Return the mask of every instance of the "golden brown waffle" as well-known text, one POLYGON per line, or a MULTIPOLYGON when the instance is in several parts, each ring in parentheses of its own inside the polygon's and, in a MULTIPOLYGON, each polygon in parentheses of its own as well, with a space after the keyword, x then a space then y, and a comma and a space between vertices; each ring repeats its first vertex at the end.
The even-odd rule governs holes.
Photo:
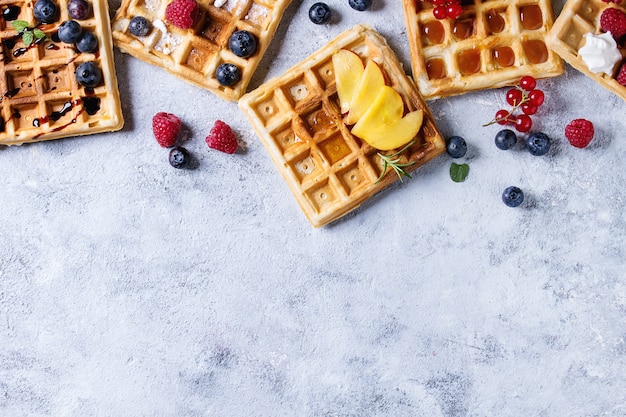
MULTIPOLYGON (((626 6, 623 4, 605 3, 601 0, 568 0, 548 36, 547 41, 551 48, 573 67, 590 77, 607 89, 611 91, 626 101, 626 87, 619 84, 613 76, 602 73, 592 73, 577 52, 585 43, 584 35, 588 33, 597 34, 601 33, 599 21, 603 10, 609 7, 616 7, 626 11, 626 6)), ((622 43, 622 48, 626 47, 622 43)))
POLYGON ((530 75, 536 78, 556 76, 564 73, 564 66, 559 56, 547 48, 545 38, 553 23, 553 13, 550 0, 489 0, 477 0, 463 1, 463 14, 457 20, 447 19, 437 20, 433 15, 431 3, 420 0, 403 0, 409 39, 413 74, 420 91, 426 99, 440 98, 467 92, 516 84, 523 75, 530 75))
POLYGON ((189 82, 213 92, 223 98, 234 101, 244 94, 255 70, 273 37, 284 11, 292 0, 197 0, 201 11, 200 17, 192 29, 183 30, 165 22, 165 9, 170 0, 124 0, 113 21, 113 36, 115 45, 124 51, 144 61, 160 67, 189 82), (246 30, 257 38, 257 50, 253 55, 247 58, 238 57, 230 51, 228 44, 231 34, 237 30, 246 30), (230 63, 236 65, 241 71, 241 81, 230 87, 221 85, 216 78, 216 70, 221 63, 230 63), (144 37, 136 37, 128 31, 129 22, 135 16, 142 16, 152 23, 152 30, 144 37))
MULTIPOLYGON (((72 45, 61 43, 55 35, 59 24, 68 19, 67 0, 56 0, 60 17, 53 23, 39 26, 47 36, 40 42, 26 47, 22 37, 14 29, 10 21, 0 20, 0 36, 2 40, 2 58, 0 64, 1 111, 0 128, 0 144, 12 145, 94 133, 118 130, 124 126, 113 60, 112 45, 107 2, 103 0, 89 0, 93 11, 88 19, 79 21, 84 31, 91 31, 98 39, 99 49, 94 53, 81 53, 72 45), (102 81, 94 88, 85 88, 78 84, 75 73, 77 66, 91 60, 102 70, 102 81)), ((7 3, 19 6, 20 12, 16 20, 27 21, 31 29, 36 24, 33 15, 33 2, 13 2, 7 3)))
POLYGON ((424 110, 424 121, 413 145, 402 154, 403 162, 415 162, 405 170, 409 173, 446 150, 445 143, 434 122, 432 114, 414 85, 404 72, 401 65, 383 37, 370 28, 358 25, 338 37, 281 76, 270 80, 240 99, 239 105, 261 139, 279 171, 289 186, 309 221, 316 227, 322 226, 348 213, 374 194, 399 179, 392 169, 377 183, 383 165, 378 151, 351 134, 349 128, 343 122, 337 95, 332 54, 343 48, 351 50, 366 60, 372 60, 380 65, 390 86, 400 93, 408 111, 420 109, 424 110))

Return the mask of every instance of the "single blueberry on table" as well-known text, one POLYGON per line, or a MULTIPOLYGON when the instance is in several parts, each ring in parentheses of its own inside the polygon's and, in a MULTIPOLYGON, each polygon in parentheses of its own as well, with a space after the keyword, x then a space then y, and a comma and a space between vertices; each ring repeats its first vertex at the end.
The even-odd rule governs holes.
POLYGON ((322 2, 314 3, 309 10, 309 17, 312 23, 320 25, 329 22, 332 16, 332 12, 330 8, 327 4, 322 2))
POLYGON ((509 207, 518 207, 523 203, 524 199, 524 194, 522 190, 518 187, 514 186, 508 186, 504 191, 502 195, 502 199, 505 204, 509 207))
POLYGON ((495 144, 498 149, 503 150, 508 150, 512 149, 515 145, 517 141, 517 136, 511 129, 505 129, 498 132, 495 137, 495 144))
POLYGON ((184 147, 178 146, 172 149, 169 154, 169 162, 172 167, 179 169, 181 169, 189 167, 191 161, 191 157, 188 151, 184 147))
POLYGON ((541 156, 547 154, 550 148, 551 144, 550 138, 544 133, 540 132, 535 132, 528 136, 526 140, 526 145, 527 149, 532 155, 537 156, 541 156))
POLYGON ((451 136, 446 142, 446 149, 449 155, 453 158, 461 158, 466 154, 467 150, 467 146, 466 142, 462 137, 458 136, 451 136))
POLYGON ((349 0, 349 4, 352 9, 359 11, 364 11, 371 7, 372 1, 373 0, 349 0))

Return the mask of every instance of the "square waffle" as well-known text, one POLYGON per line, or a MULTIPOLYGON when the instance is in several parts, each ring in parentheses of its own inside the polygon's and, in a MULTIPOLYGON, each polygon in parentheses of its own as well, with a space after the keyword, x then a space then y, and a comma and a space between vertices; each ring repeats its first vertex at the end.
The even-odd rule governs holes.
MULTIPOLYGON (((74 46, 60 42, 55 34, 61 22, 68 20, 68 0, 55 0, 59 10, 58 20, 38 26, 47 36, 40 42, 34 42, 27 47, 22 38, 13 27, 11 21, 0 19, 0 36, 2 40, 2 58, 0 62, 1 113, 0 118, 0 145, 13 145, 94 133, 119 130, 124 126, 117 83, 114 67, 107 1, 101 0, 90 0, 92 12, 87 19, 78 21, 85 31, 91 31, 97 38, 99 47, 95 53, 80 53, 74 46), (77 81, 75 71, 80 64, 92 60, 102 71, 102 81, 94 88, 83 88, 77 81)), ((2 1, 3 7, 19 7, 19 14, 14 21, 25 21, 34 29, 33 6, 35 2, 27 1, 2 1)))
POLYGON ((437 20, 433 15, 432 3, 420 0, 403 0, 406 24, 408 29, 413 75, 420 91, 426 99, 440 98, 475 90, 501 87, 517 83, 522 76, 527 75, 539 78, 561 75, 565 70, 561 58, 546 46, 545 37, 553 24, 553 13, 550 0, 463 0, 463 13, 457 20, 447 19, 437 20))
POLYGON ((160 67, 188 82, 209 90, 227 100, 234 101, 244 94, 255 70, 263 56, 275 32, 284 12, 291 0, 197 0, 201 13, 193 28, 185 31, 165 22, 165 9, 170 0, 124 0, 113 19, 113 35, 115 46, 143 61, 160 67), (248 58, 237 57, 228 47, 230 37, 236 30, 245 30, 254 35, 257 41, 257 51, 248 58), (221 85, 216 78, 216 70, 221 63, 230 63, 235 65, 241 70, 241 80, 232 87, 221 85), (152 24, 152 30, 144 37, 136 37, 129 32, 129 22, 135 16, 142 16, 152 24))
MULTIPOLYGON (((590 71, 585 63, 578 54, 578 50, 585 44, 584 35, 588 33, 597 34, 601 33, 599 21, 602 13, 607 7, 616 7, 626 12, 626 6, 623 4, 606 3, 601 0, 568 0, 550 32, 547 39, 549 46, 574 68, 592 78, 602 86, 611 91, 626 101, 626 87, 619 84, 613 76, 602 73, 594 73, 590 71)), ((625 50, 626 46, 622 40, 621 51, 625 50)))
POLYGON ((357 26, 340 35, 281 76, 268 81, 240 99, 239 104, 266 148, 280 173, 290 188, 304 213, 313 226, 320 227, 348 213, 374 194, 397 180, 396 174, 390 169, 381 180, 377 181, 383 171, 383 165, 378 151, 351 134, 350 129, 343 123, 337 91, 332 57, 335 52, 343 48, 353 51, 364 60, 372 60, 381 66, 388 84, 399 93, 408 111, 423 109, 424 121, 413 143, 402 155, 402 162, 414 162, 405 170, 410 173, 445 150, 445 142, 435 124, 431 112, 384 38, 368 27, 357 26))

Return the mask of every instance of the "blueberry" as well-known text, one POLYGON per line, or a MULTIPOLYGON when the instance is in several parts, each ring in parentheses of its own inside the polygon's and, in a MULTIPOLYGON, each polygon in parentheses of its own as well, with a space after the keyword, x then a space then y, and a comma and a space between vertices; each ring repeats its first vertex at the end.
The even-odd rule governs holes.
POLYGON ((51 0, 37 0, 34 6, 33 11, 34 17, 41 23, 53 23, 57 18, 58 12, 58 8, 56 4, 51 0))
POLYGON ((92 88, 97 86, 101 82, 102 78, 102 73, 99 67, 93 62, 89 61, 81 64, 77 67, 75 72, 78 83, 85 87, 92 88))
POLYGON ((531 134, 526 140, 526 145, 527 149, 532 155, 537 156, 541 156, 547 154, 550 148, 550 138, 545 134, 540 132, 536 132, 531 134))
POLYGON ((319 25, 324 24, 330 21, 332 14, 331 10, 328 5, 322 2, 314 3, 309 10, 309 17, 312 22, 319 25))
POLYGON ((81 25, 77 22, 73 20, 70 20, 62 22, 58 29, 58 37, 62 42, 70 44, 77 42, 81 37, 82 33, 82 29, 81 25))
POLYGON ((190 166, 191 158, 190 154, 185 148, 180 146, 177 146, 170 150, 169 157, 169 162, 171 166, 175 168, 180 169, 186 168, 190 166))
POLYGON ((130 21, 129 26, 129 30, 131 34, 138 37, 145 36, 149 33, 151 29, 151 25, 148 20, 141 16, 134 16, 130 21))
POLYGON ((524 195, 523 191, 519 188, 515 186, 509 186, 503 191, 502 198, 503 202, 509 207, 518 207, 523 203, 524 199, 524 195))
POLYGON ((91 5, 88 1, 84 0, 70 0, 67 7, 69 16, 73 19, 84 20, 88 18, 90 14, 91 10, 91 5))
POLYGON ((467 150, 467 146, 466 142, 462 137, 458 136, 451 136, 446 142, 446 149, 449 155, 454 158, 460 158, 465 155, 467 150))
POLYGON ((2 17, 7 21, 12 21, 17 19, 19 15, 21 10, 19 6, 12 5, 8 5, 2 12, 2 17))
POLYGON ((349 0, 349 4, 352 9, 359 11, 364 11, 369 8, 371 7, 372 1, 373 0, 349 0))
POLYGON ((501 150, 508 150, 512 149, 515 145, 517 140, 517 136, 511 129, 505 129, 498 132, 495 137, 495 145, 501 150))
POLYGON ((91 53, 95 52, 98 48, 98 41, 94 34, 88 31, 84 31, 81 37, 76 43, 76 47, 80 52, 87 53, 91 53))
POLYGON ((217 68, 216 73, 216 78, 222 85, 227 86, 232 86, 236 84, 241 78, 241 74, 240 70, 236 65, 229 63, 223 63, 217 68))
POLYGON ((257 48, 257 40, 255 36, 249 32, 244 30, 239 30, 232 34, 229 40, 229 47, 234 54, 240 57, 246 58, 254 54, 257 48))

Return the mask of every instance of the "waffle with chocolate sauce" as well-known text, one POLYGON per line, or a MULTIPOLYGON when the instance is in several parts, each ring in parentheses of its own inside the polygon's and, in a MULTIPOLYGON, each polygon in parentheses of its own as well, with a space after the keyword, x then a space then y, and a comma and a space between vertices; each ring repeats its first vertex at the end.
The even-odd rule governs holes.
POLYGON ((568 0, 550 32, 547 38, 548 45, 574 68, 585 74, 607 89, 626 101, 626 86, 619 84, 616 79, 617 73, 621 64, 626 64, 626 41, 622 39, 621 44, 617 44, 621 51, 623 59, 615 65, 610 75, 603 72, 597 73, 591 71, 578 52, 585 44, 585 34, 602 34, 600 27, 600 17, 603 11, 612 6, 626 12, 626 4, 605 3, 601 0, 568 0))
POLYGON ((420 91, 427 100, 461 94, 469 91, 500 87, 515 84, 524 74, 538 78, 556 76, 564 73, 564 66, 559 56, 547 47, 545 38, 553 23, 553 13, 550 0, 463 0, 463 14, 457 19, 436 19, 433 15, 432 3, 421 0, 403 0, 405 19, 408 30, 413 75, 420 91))
POLYGON ((92 8, 85 19, 78 20, 83 32, 91 32, 97 38, 98 48, 90 53, 80 52, 75 45, 61 42, 57 36, 58 27, 64 20, 69 20, 67 0, 54 0, 58 10, 54 22, 42 24, 36 20, 33 13, 34 1, 18 1, 2 2, 3 17, 0 21, 0 35, 2 43, 2 58, 0 62, 0 86, 2 93, 0 100, 0 145, 13 145, 122 129, 123 120, 117 82, 114 67, 107 1, 101 0, 88 0, 92 8), (97 85, 86 87, 78 82, 77 72, 86 62, 93 62, 102 74, 101 80, 97 85))
POLYGON ((114 42, 117 47, 143 61, 160 67, 184 80, 206 89, 227 100, 234 101, 244 94, 254 72, 273 37, 284 12, 291 0, 198 0, 199 15, 191 29, 181 29, 166 21, 165 12, 169 0, 124 0, 113 19, 113 34, 114 42), (237 56, 229 47, 229 39, 236 31, 246 31, 256 39, 256 52, 248 57, 237 56), (221 64, 231 64, 236 66, 240 73, 240 80, 232 85, 222 85, 215 74, 221 64), (144 17, 150 23, 150 31, 144 36, 134 36, 129 28, 132 17, 144 17))
MULTIPOLYGON (((431 112, 384 38, 367 26, 357 26, 342 34, 279 77, 270 80, 240 99, 239 106, 246 115, 312 226, 319 227, 339 218, 357 207, 371 196, 399 179, 392 168, 378 181, 384 170, 380 152, 352 134, 341 113, 332 58, 333 54, 340 49, 348 49, 360 56, 363 61, 372 60, 380 66, 389 85, 399 93, 407 111, 423 110, 423 123, 412 144, 399 155, 401 162, 413 164, 405 168, 407 172, 411 172, 445 151, 445 142, 436 126, 431 112)), ((397 150, 383 153, 394 154, 397 150)))

